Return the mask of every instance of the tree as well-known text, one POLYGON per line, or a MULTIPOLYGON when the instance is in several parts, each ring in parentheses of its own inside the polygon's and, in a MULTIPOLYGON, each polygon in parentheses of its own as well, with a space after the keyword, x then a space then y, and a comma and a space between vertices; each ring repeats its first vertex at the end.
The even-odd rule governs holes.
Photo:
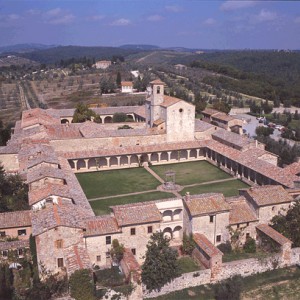
POLYGON ((124 245, 119 243, 120 242, 116 239, 115 238, 112 242, 111 257, 118 263, 122 260, 124 253, 124 245))
POLYGON ((146 254, 145 261, 142 267, 142 281, 150 291, 155 290, 160 290, 164 285, 172 280, 179 275, 179 268, 177 262, 177 258, 178 254, 176 250, 170 248, 169 243, 169 239, 165 237, 162 232, 157 232, 152 235, 147 245, 147 249, 146 254))
POLYGON ((271 221, 271 227, 273 228, 292 241, 294 247, 299 247, 300 245, 300 202, 296 202, 287 212, 286 216, 282 215, 278 215, 273 217, 271 221))
POLYGON ((121 85, 121 75, 119 71, 117 74, 116 83, 119 88, 121 85))
POLYGON ((183 236, 182 251, 184 254, 191 255, 195 247, 195 243, 193 239, 192 235, 189 235, 189 236, 184 232, 183 236))
POLYGON ((80 270, 76 270, 70 277, 70 296, 77 300, 93 300, 95 299, 94 292, 94 286, 91 275, 90 270, 86 269, 82 269, 80 270))
POLYGON ((76 108, 73 117, 72 123, 82 123, 88 120, 91 120, 93 116, 94 118, 96 115, 94 111, 88 108, 88 106, 82 103, 78 103, 76 106, 76 108))
POLYGON ((113 117, 113 121, 114 123, 125 122, 127 118, 127 115, 126 114, 121 112, 122 113, 114 113, 113 117))
POLYGON ((271 135, 272 133, 273 135, 274 129, 269 127, 258 126, 255 131, 258 136, 264 136, 266 137, 271 135))
POLYGON ((230 112, 231 108, 229 104, 222 101, 219 101, 213 104, 213 106, 214 109, 221 111, 227 114, 230 112))
POLYGON ((242 289, 242 278, 240 275, 236 275, 217 284, 214 289, 215 299, 218 300, 239 300, 241 295, 242 289))

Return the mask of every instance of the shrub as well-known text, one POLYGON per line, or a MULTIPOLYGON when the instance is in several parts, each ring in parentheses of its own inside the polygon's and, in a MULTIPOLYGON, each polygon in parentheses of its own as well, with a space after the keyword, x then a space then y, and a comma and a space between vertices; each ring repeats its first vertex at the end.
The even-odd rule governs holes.
POLYGON ((247 238, 243 248, 246 253, 255 253, 256 251, 256 244, 254 239, 250 237, 248 238, 247 238))
POLYGON ((94 292, 94 286, 93 284, 91 275, 89 270, 87 269, 83 269, 79 270, 76 270, 70 277, 70 296, 77 300, 93 300, 95 299, 94 292))
POLYGON ((113 116, 113 122, 116 123, 121 122, 125 122, 127 118, 127 115, 124 113, 115 113, 113 116))
POLYGON ((195 247, 195 243, 191 235, 188 236, 185 232, 183 235, 183 240, 181 249, 182 249, 183 254, 190 255, 191 255, 195 247))
POLYGON ((231 253, 232 251, 232 247, 230 242, 228 241, 225 243, 219 244, 217 247, 219 250, 225 254, 231 253))

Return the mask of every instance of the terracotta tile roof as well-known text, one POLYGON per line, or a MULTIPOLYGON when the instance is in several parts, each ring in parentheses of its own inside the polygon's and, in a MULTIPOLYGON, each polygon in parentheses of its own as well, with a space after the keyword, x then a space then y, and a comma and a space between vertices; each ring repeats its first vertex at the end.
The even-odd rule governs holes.
POLYGON ((206 193, 208 194, 203 194, 190 196, 188 197, 184 197, 184 201, 192 217, 193 216, 205 215, 207 214, 218 213, 231 210, 230 209, 230 207, 226 202, 223 194, 213 193, 206 193))
POLYGON ((96 217, 89 219, 85 221, 86 232, 83 234, 86 236, 103 235, 121 232, 120 228, 118 226, 117 222, 115 218, 109 215, 106 216, 96 217))
POLYGON ((238 147, 241 148, 251 145, 254 147, 255 147, 255 142, 244 136, 222 129, 218 129, 212 134, 212 138, 220 142, 222 142, 229 143, 238 147))
POLYGON ((87 211, 82 207, 66 202, 62 202, 58 204, 49 204, 44 208, 40 210, 32 212, 32 234, 35 236, 40 234, 52 228, 60 226, 76 228, 85 228, 84 224, 84 220, 90 216, 88 211, 87 211))
POLYGON ((208 240, 205 236, 205 235, 198 233, 194 233, 193 236, 193 238, 196 243, 200 249, 201 249, 211 258, 218 255, 223 255, 223 253, 208 240))
POLYGON ((204 114, 206 114, 212 116, 212 115, 220 113, 220 111, 213 109, 209 108, 205 108, 202 112, 204 114))
POLYGON ((83 123, 72 123, 70 124, 48 125, 45 128, 47 134, 51 140, 56 139, 69 139, 82 138, 82 134, 81 134, 79 129, 82 124, 83 123))
POLYGON ((64 174, 62 170, 60 169, 48 166, 42 166, 35 169, 29 169, 27 175, 27 182, 30 183, 44 178, 47 177, 55 178, 64 179, 64 174))
POLYGON ((195 119, 195 131, 198 132, 202 132, 210 129, 215 127, 215 126, 206 122, 199 120, 200 119, 195 119))
POLYGON ((157 119, 159 120, 156 120, 152 123, 156 126, 157 126, 165 122, 165 120, 161 119, 157 119))
POLYGON ((43 125, 60 124, 60 120, 54 118, 48 114, 47 115, 47 111, 39 108, 34 108, 36 109, 26 110, 28 111, 23 111, 22 116, 22 120, 21 127, 24 128, 35 125, 43 125))
POLYGON ((38 202, 51 196, 57 196, 70 199, 70 191, 68 186, 66 185, 53 184, 49 183, 44 187, 40 189, 36 189, 31 191, 29 191, 28 195, 29 201, 29 205, 32 205, 38 202))
POLYGON ((155 85, 162 85, 166 84, 159 79, 157 79, 152 81, 151 80, 150 84, 155 85))
POLYGON ((83 245, 79 244, 76 244, 64 249, 64 255, 66 258, 66 266, 68 275, 70 275, 76 271, 76 270, 83 269, 91 269, 92 266, 86 249, 85 249, 83 245))
POLYGON ((29 248, 29 240, 15 240, 17 241, 12 241, 0 242, 0 251, 7 250, 13 250, 23 248, 29 248))
POLYGON ((168 107, 174 104, 179 102, 180 101, 184 101, 184 100, 177 98, 165 95, 164 96, 164 100, 160 105, 164 107, 168 107))
POLYGON ((134 110, 134 114, 135 114, 143 118, 146 118, 146 110, 144 105, 140 106, 139 106, 134 110))
POLYGON ((133 86, 133 82, 129 81, 122 81, 121 84, 121 86, 133 86))
POLYGON ((133 280, 138 281, 140 273, 141 275, 141 270, 140 266, 135 257, 130 249, 126 248, 124 250, 123 258, 121 262, 121 266, 126 266, 124 269, 126 270, 128 274, 124 273, 126 277, 131 275, 132 276, 133 274, 133 280))
POLYGON ((26 210, 24 211, 20 211, 10 212, 0 213, 0 228, 2 229, 6 228, 25 227, 31 226, 31 212, 30 210, 26 210))
POLYGON ((300 162, 295 162, 285 167, 284 170, 294 175, 298 175, 300 172, 300 162))
POLYGON ((264 185, 266 186, 262 186, 252 187, 246 190, 245 189, 245 193, 249 195, 258 206, 262 206, 271 205, 289 202, 293 201, 292 195, 291 197, 288 192, 280 185, 268 185, 270 186, 264 185))
POLYGON ((221 112, 217 112, 219 113, 213 114, 211 117, 213 118, 211 119, 220 120, 227 122, 236 119, 231 116, 221 112))
POLYGON ((268 236, 280 245, 283 245, 287 243, 292 243, 292 241, 291 241, 275 230, 271 227, 266 224, 261 224, 255 227, 266 235, 268 236))
POLYGON ((114 213, 116 219, 119 226, 123 226, 139 224, 147 223, 160 222, 161 220, 161 215, 158 209, 155 204, 148 204, 144 203, 138 203, 125 205, 115 206, 111 207, 114 213))
POLYGON ((239 224, 244 223, 253 222, 258 220, 256 215, 249 205, 246 200, 244 196, 239 196, 237 197, 232 197, 226 198, 226 202, 228 203, 230 207, 229 222, 231 225, 234 224, 239 224))

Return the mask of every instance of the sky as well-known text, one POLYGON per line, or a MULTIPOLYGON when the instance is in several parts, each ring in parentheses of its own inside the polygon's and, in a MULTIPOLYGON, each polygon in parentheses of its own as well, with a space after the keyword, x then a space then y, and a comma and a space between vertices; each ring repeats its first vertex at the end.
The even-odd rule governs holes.
POLYGON ((10 45, 22 43, 38 43, 50 45, 114 46, 118 46, 126 44, 148 44, 163 47, 181 47, 205 49, 300 49, 300 1, 241 1, 164 0, 48 0, 0 0, 0 46, 10 45))

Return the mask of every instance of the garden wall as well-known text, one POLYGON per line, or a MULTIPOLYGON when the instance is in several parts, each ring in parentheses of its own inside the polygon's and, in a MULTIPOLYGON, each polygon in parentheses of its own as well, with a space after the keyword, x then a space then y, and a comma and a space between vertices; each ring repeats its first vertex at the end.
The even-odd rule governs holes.
POLYGON ((144 298, 151 298, 159 296, 183 289, 197 286, 207 284, 214 283, 231 277, 235 275, 241 275, 242 277, 246 277, 258 273, 262 273, 273 269, 279 267, 291 266, 296 264, 300 262, 300 248, 292 248, 291 257, 291 261, 289 264, 285 264, 281 263, 280 255, 278 254, 268 257, 260 259, 251 259, 253 258, 224 263, 222 265, 222 269, 218 275, 217 280, 211 281, 211 270, 209 269, 184 274, 163 287, 159 292, 155 291, 149 292, 144 288, 144 298), (194 274, 199 274, 199 276, 194 277, 194 274))

